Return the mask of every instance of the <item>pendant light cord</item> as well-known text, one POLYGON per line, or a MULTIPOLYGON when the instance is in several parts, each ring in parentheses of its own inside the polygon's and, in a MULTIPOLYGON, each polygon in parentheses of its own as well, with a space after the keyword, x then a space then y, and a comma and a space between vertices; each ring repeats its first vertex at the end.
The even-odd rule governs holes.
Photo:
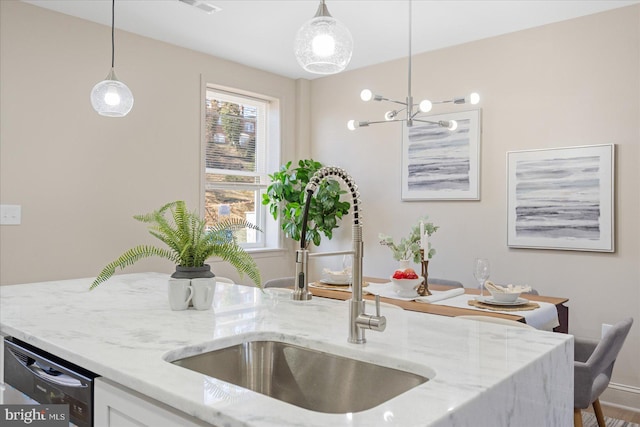
POLYGON ((409 20, 408 24, 409 40, 408 46, 409 50, 408 55, 409 55, 408 64, 408 94, 409 102, 412 102, 411 86, 412 74, 412 2, 413 1, 409 0, 409 20))
POLYGON ((111 39, 112 43, 112 60, 111 64, 113 70, 114 67, 114 53, 115 49, 114 36, 114 22, 115 4, 115 0, 112 0, 112 35, 111 39))

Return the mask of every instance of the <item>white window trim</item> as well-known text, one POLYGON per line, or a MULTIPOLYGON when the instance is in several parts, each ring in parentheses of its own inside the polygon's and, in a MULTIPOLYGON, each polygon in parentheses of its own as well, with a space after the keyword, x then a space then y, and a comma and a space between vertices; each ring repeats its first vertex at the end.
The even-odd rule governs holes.
MULTIPOLYGON (((269 141, 278 141, 275 147, 271 147, 263 153, 261 152, 255 153, 262 163, 264 160, 266 185, 268 185, 268 174, 279 169, 282 146, 281 131, 280 100, 271 96, 257 94, 216 84, 201 74, 200 119, 200 160, 199 164, 200 178, 200 212, 204 212, 205 208, 206 170, 206 112, 205 103, 207 89, 226 93, 230 96, 239 99, 245 98, 263 101, 268 101, 268 107, 265 133, 269 141)), ((261 191, 255 205, 260 207, 262 223, 265 224, 263 232, 263 239, 264 243, 258 246, 254 245, 243 245, 247 251, 255 254, 261 252, 278 253, 284 249, 279 221, 274 220, 268 211, 268 207, 262 204, 262 193, 261 191)), ((256 176, 263 175, 256 172, 256 176)), ((215 169, 208 169, 214 172, 215 169)))

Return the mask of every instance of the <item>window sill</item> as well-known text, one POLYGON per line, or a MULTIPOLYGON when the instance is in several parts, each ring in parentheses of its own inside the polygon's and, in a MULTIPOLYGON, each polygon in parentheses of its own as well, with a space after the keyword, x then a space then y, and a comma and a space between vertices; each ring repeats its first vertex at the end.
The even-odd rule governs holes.
POLYGON ((244 250, 255 258, 263 258, 276 257, 280 257, 284 255, 288 252, 286 248, 248 248, 244 250))

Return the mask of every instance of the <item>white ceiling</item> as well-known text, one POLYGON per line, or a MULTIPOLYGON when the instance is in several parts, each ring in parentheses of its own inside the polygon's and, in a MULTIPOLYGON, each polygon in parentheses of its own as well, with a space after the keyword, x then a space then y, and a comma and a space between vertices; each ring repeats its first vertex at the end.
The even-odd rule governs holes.
MULTIPOLYGON (((313 79, 319 76, 306 72, 299 67, 293 54, 293 38, 298 28, 315 14, 319 0, 206 0, 222 9, 219 13, 209 14, 175 0, 117 0, 115 6, 115 24, 117 28, 289 77, 313 79)), ((412 49, 415 54, 547 24, 638 3, 639 0, 413 0, 413 32, 412 49)), ((354 52, 348 70, 408 56, 408 0, 326 0, 330 13, 349 28, 354 38, 354 52)), ((111 22, 111 0, 21 0, 27 3, 110 26, 111 22)), ((116 63, 118 42, 116 37, 116 63)))

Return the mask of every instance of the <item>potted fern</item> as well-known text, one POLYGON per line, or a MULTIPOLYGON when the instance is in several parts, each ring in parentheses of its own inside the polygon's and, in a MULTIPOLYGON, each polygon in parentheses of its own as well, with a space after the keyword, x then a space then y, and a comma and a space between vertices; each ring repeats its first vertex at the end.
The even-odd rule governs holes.
POLYGON ((91 289, 106 281, 115 274, 116 269, 123 269, 142 259, 155 256, 167 259, 176 264, 176 271, 171 275, 175 278, 183 278, 214 277, 209 265, 204 262, 212 256, 217 256, 233 265, 242 277, 245 273, 258 287, 262 287, 259 269, 253 259, 237 242, 233 232, 247 227, 258 230, 258 227, 242 219, 226 219, 207 229, 204 219, 195 213, 188 210, 184 201, 174 201, 149 214, 133 216, 137 220, 149 224, 149 233, 164 243, 168 248, 163 248, 150 245, 139 245, 126 251, 118 258, 103 268, 91 285, 91 289))

